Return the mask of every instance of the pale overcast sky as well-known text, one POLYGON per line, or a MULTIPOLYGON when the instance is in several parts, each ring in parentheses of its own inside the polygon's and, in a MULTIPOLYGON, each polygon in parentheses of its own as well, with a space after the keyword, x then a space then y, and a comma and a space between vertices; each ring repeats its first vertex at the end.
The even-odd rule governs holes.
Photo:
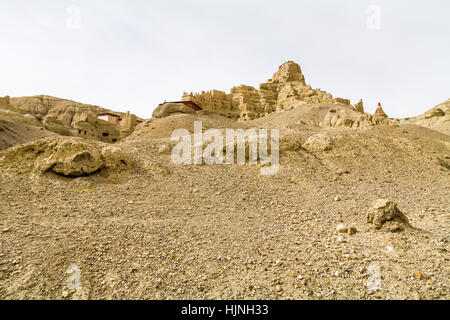
POLYGON ((309 84, 327 91, 338 97, 350 98, 353 104, 363 97, 367 111, 374 112, 378 100, 382 102, 386 112, 394 118, 417 115, 450 98, 450 0, 409 1, 405 0, 301 0, 254 1, 238 0, 171 0, 159 1, 137 0, 0 0, 0 96, 25 96, 43 94, 99 105, 121 111, 129 110, 143 117, 150 117, 153 110, 161 101, 180 100, 184 91, 198 91, 212 89, 227 91, 235 85, 244 84, 256 86, 270 78, 284 61, 293 60, 300 64, 309 84))

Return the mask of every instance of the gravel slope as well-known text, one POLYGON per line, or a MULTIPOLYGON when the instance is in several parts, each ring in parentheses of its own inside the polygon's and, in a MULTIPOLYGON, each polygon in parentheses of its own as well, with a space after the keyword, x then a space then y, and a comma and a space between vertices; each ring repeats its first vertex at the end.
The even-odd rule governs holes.
POLYGON ((125 141, 118 144, 134 161, 134 169, 108 176, 98 175, 73 179, 50 174, 33 177, 19 166, 0 169, 0 299, 355 299, 449 299, 450 183, 449 174, 450 136, 413 125, 394 127, 378 127, 370 131, 346 129, 321 129, 318 125, 327 111, 314 112, 305 107, 243 124, 229 123, 227 119, 206 114, 177 116, 145 122, 125 141), (203 120, 205 128, 248 127, 280 128, 283 137, 295 137, 299 148, 286 148, 281 155, 281 168, 277 175, 264 177, 259 174, 260 166, 174 166, 169 155, 159 152, 174 128, 191 128, 194 119, 203 120), (365 215, 372 202, 381 198, 393 200, 408 217, 413 229, 397 233, 371 230, 365 215), (330 151, 309 152, 300 145, 317 132, 334 137, 330 151), (70 291, 65 285, 70 276, 66 271, 72 265, 79 267, 82 286, 70 291), (336 226, 341 223, 354 226, 359 230, 355 235, 338 236, 336 226), (369 284, 379 276, 381 280, 379 290, 370 290, 369 284))

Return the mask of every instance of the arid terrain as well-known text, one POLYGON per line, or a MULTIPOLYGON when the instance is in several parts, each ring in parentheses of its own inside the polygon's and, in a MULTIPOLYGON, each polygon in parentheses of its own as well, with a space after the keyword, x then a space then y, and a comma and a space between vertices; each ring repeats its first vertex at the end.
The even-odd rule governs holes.
MULTIPOLYGON (((309 101, 298 101, 291 96, 265 113, 253 118, 246 104, 245 121, 237 121, 238 112, 234 109, 232 118, 207 110, 187 114, 178 112, 164 117, 145 120, 130 133, 114 143, 57 134, 36 123, 25 123, 23 119, 0 113, 0 190, 0 299, 450 299, 450 160, 449 109, 433 112, 419 119, 395 120, 369 115, 341 100, 314 101, 308 93, 309 101), (280 171, 271 177, 260 175, 261 165, 175 165, 171 160, 171 133, 180 127, 193 131, 193 121, 202 121, 204 129, 249 128, 280 129, 280 171), (383 220, 370 219, 371 213, 384 211, 395 214, 383 220), (78 269, 80 283, 75 289, 66 286, 78 269), (432 118, 438 119, 434 128, 432 118)), ((291 87, 304 86, 304 79, 284 77, 291 87)))

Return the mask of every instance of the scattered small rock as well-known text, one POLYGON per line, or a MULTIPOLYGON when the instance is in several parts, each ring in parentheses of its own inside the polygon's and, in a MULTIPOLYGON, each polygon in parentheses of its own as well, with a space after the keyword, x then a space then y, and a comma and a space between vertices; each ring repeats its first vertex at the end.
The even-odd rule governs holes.
POLYGON ((424 274, 420 272, 415 272, 414 275, 415 278, 422 281, 423 280, 427 280, 431 277, 427 274, 424 274))
POLYGON ((342 234, 346 233, 350 232, 349 231, 348 227, 344 224, 340 224, 336 227, 336 231, 339 233, 343 233, 342 234))
POLYGON ((423 274, 419 272, 415 272, 414 275, 418 280, 424 280, 424 278, 423 274))
POLYGON ((346 243, 347 241, 344 237, 340 236, 339 236, 337 240, 339 243, 346 243))
POLYGON ((170 155, 172 150, 171 146, 167 144, 165 144, 161 146, 160 147, 158 151, 159 154, 170 155))

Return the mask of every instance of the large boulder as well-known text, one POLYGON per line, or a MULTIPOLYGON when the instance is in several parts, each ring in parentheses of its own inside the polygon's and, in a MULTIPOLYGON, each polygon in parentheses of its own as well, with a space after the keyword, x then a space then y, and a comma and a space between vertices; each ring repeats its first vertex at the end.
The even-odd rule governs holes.
POLYGON ((113 169, 120 169, 130 167, 131 161, 127 154, 120 148, 116 146, 106 146, 101 150, 101 154, 104 168, 113 169))
POLYGON ((170 116, 174 114, 195 114, 195 111, 182 103, 166 103, 159 105, 154 111, 152 116, 155 118, 164 118, 170 116))
POLYGON ((13 148, 0 153, 0 167, 8 168, 19 168, 25 171, 30 171, 41 174, 51 172, 64 176, 71 177, 78 177, 87 176, 105 170, 120 170, 129 168, 131 165, 131 160, 120 148, 98 142, 86 140, 79 138, 67 138, 60 137, 46 139, 13 148))
POLYGON ((97 172, 103 165, 103 161, 100 150, 95 145, 86 143, 83 141, 69 141, 56 142, 52 143, 47 147, 53 151, 51 157, 43 157, 36 161, 36 167, 42 172, 52 171, 55 173, 65 176, 75 177, 88 175, 97 172))
POLYGON ((379 199, 372 204, 367 213, 367 222, 372 224, 373 228, 377 230, 382 228, 392 232, 402 231, 406 227, 410 227, 409 221, 407 217, 399 210, 396 203, 392 201, 384 199, 379 199))
POLYGON ((307 139, 305 143, 303 144, 303 148, 311 152, 321 152, 328 151, 332 150, 332 140, 328 135, 321 133, 314 135, 307 139))
POLYGON ((426 119, 430 119, 436 117, 443 117, 445 116, 445 112, 439 107, 437 107, 425 113, 424 118, 426 119))

